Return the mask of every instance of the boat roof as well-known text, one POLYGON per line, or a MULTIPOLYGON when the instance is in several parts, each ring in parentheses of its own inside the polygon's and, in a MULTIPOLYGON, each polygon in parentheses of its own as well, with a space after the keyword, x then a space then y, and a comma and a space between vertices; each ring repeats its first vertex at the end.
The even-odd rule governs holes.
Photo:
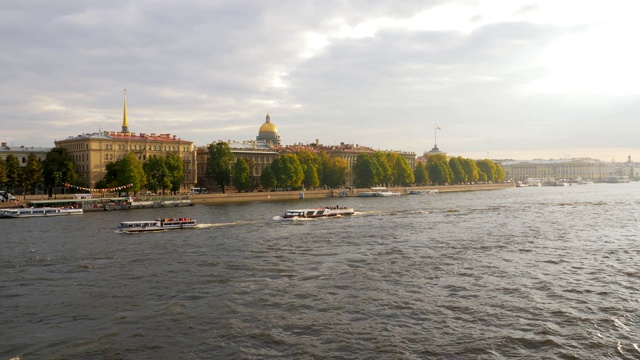
POLYGON ((81 198, 65 199, 61 199, 39 200, 29 201, 29 203, 34 205, 55 204, 79 203, 90 202, 99 202, 120 201, 124 201, 130 199, 127 197, 108 197, 104 198, 81 198))

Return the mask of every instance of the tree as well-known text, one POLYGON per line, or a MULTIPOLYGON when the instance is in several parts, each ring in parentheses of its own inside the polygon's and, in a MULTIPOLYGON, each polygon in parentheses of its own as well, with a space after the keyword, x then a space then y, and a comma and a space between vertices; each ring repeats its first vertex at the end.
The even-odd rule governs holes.
POLYGON ((169 153, 163 159, 166 167, 168 171, 168 176, 170 184, 170 189, 174 194, 179 191, 183 180, 184 172, 184 164, 182 160, 178 154, 174 153, 169 153))
POLYGON ((388 186, 393 183, 393 176, 392 169, 387 156, 384 152, 376 151, 373 156, 379 167, 381 171, 380 175, 378 176, 377 183, 381 184, 385 186, 388 186))
POLYGON ((106 164, 106 173, 104 177, 96 183, 96 187, 99 188, 106 188, 110 187, 111 184, 115 184, 115 180, 117 176, 117 166, 115 162, 110 162, 106 164))
POLYGON ((6 184, 7 180, 7 176, 6 161, 0 157, 0 188, 4 188, 4 187, 6 184))
POLYGON ((22 169, 23 177, 23 193, 25 192, 26 188, 30 188, 39 185, 43 183, 43 178, 42 174, 41 163, 35 154, 29 153, 27 160, 26 166, 22 169))
POLYGON ((378 178, 382 171, 380 167, 373 157, 369 154, 359 154, 356 159, 353 169, 355 178, 353 183, 359 188, 366 188, 371 187, 378 183, 378 178))
POLYGON ((323 173, 325 185, 329 186, 331 188, 338 188, 344 185, 346 181, 346 177, 348 172, 348 164, 346 160, 341 158, 327 158, 323 163, 323 173))
POLYGON ((304 176, 303 185, 306 189, 310 189, 318 187, 320 184, 320 178, 318 172, 321 167, 320 158, 316 155, 307 150, 301 150, 295 154, 302 167, 304 176))
POLYGON ((6 164, 6 171, 7 181, 6 183, 8 187, 13 188, 21 187, 22 183, 21 178, 21 171, 19 162, 18 158, 14 155, 10 153, 7 156, 5 160, 6 164))
POLYGON ((464 170, 467 177, 467 181, 473 182, 474 183, 478 181, 479 175, 479 170, 475 161, 471 159, 463 159, 462 164, 464 170))
POLYGON ((444 155, 434 155, 428 159, 427 166, 427 171, 431 180, 434 184, 443 185, 452 182, 453 178, 453 174, 448 162, 444 155))
POLYGON ((416 165, 414 172, 414 180, 416 185, 425 185, 429 183, 429 179, 425 164, 422 162, 418 162, 416 165))
POLYGON ((238 158, 236 162, 233 167, 233 185, 240 193, 242 190, 249 191, 250 187, 250 169, 246 161, 242 158, 238 158))
POLYGON ((461 160, 463 159, 460 157, 454 157, 449 160, 449 166, 452 171, 453 177, 453 183, 457 184, 461 184, 467 182, 467 177, 463 166, 461 160))
POLYGON ((233 158, 229 145, 225 142, 220 141, 216 143, 208 146, 209 155, 206 172, 206 176, 214 180, 217 186, 222 189, 223 194, 225 191, 225 185, 229 184, 231 173, 231 162, 233 158))
POLYGON ((391 160, 392 173, 394 178, 393 183, 397 186, 408 186, 414 183, 415 179, 413 172, 412 172, 409 164, 406 159, 394 153, 389 153, 391 160))
POLYGON ((273 172, 270 166, 267 166, 263 171, 260 176, 260 182, 263 188, 267 190, 271 189, 276 187, 277 183, 273 172))
POLYGON ((478 167, 480 171, 486 175, 486 180, 484 181, 498 182, 502 181, 506 175, 504 169, 499 165, 488 159, 483 159, 476 162, 478 167))
POLYGON ((270 166, 272 170, 278 188, 299 189, 300 187, 304 176, 302 168, 296 156, 292 154, 285 154, 275 159, 270 166))
POLYGON ((121 186, 131 184, 132 186, 127 189, 130 192, 137 193, 146 183, 146 176, 141 162, 134 153, 129 153, 120 160, 116 161, 117 173, 114 183, 109 186, 121 186))
POLYGON ((165 158, 158 156, 150 156, 143 165, 143 169, 145 173, 147 182, 145 186, 148 189, 157 193, 159 189, 164 193, 166 189, 170 189, 172 186, 170 177, 170 173, 166 165, 165 158))
POLYGON ((76 172, 76 166, 72 155, 64 148, 57 147, 48 152, 42 164, 42 173, 45 186, 52 187, 59 187, 67 183, 77 185, 84 185, 84 181, 80 178, 76 172))

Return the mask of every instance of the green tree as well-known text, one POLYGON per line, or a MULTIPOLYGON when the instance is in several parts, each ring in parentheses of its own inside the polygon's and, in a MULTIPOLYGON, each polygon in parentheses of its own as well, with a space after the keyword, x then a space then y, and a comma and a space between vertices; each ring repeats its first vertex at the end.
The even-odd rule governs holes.
POLYGON ((286 154, 276 158, 270 166, 276 181, 277 187, 285 189, 299 189, 301 185, 304 176, 302 168, 296 156, 292 154, 286 154))
POLYGON ((454 157, 449 160, 449 166, 452 171, 453 177, 452 183, 456 184, 461 184, 467 182, 467 177, 463 166, 461 161, 462 157, 454 157))
POLYGON ((359 188, 366 188, 371 187, 378 184, 378 180, 382 173, 381 169, 377 162, 375 161, 374 157, 369 154, 359 154, 356 158, 353 169, 355 178, 354 181, 355 186, 359 188))
POLYGON ((306 165, 302 164, 304 176, 303 184, 306 189, 314 189, 320 185, 320 182, 317 171, 317 168, 311 165, 306 165))
POLYGON ((169 169, 167 168, 165 158, 158 156, 150 156, 143 165, 143 169, 147 180, 145 187, 150 190, 157 193, 158 193, 160 189, 163 194, 166 190, 172 188, 169 169))
POLYGON ((76 171, 76 165, 71 154, 65 148, 55 147, 47 154, 42 164, 42 173, 45 186, 52 187, 59 187, 67 183, 77 185, 79 186, 84 185, 84 181, 79 177, 76 171))
POLYGON ((7 180, 7 186, 11 188, 16 188, 21 187, 22 183, 21 178, 21 171, 19 162, 18 158, 14 155, 10 153, 7 156, 5 160, 6 164, 7 180))
POLYGON ((429 179, 425 164, 422 162, 418 162, 416 165, 414 172, 414 178, 415 184, 420 186, 425 185, 429 183, 429 179))
POLYGON ((390 157, 394 185, 399 186, 408 186, 414 183, 415 179, 414 175, 409 164, 406 159, 397 154, 393 153, 389 153, 390 157))
POLYGON ((295 154, 302 166, 304 177, 303 182, 303 186, 307 189, 312 189, 317 187, 320 185, 319 168, 321 168, 320 159, 318 156, 312 153, 307 150, 301 150, 295 154))
POLYGON ((277 185, 275 177, 270 165, 263 170, 263 171, 260 176, 260 182, 262 187, 266 190, 268 190, 276 187, 277 185))
POLYGON ((251 181, 250 169, 246 161, 242 158, 238 158, 236 162, 233 167, 233 184, 236 189, 240 192, 244 190, 249 192, 250 186, 250 179, 251 181))
POLYGON ((117 171, 117 175, 115 181, 111 186, 121 186, 130 184, 133 185, 126 190, 135 194, 135 193, 139 192, 146 183, 146 176, 141 162, 134 153, 129 153, 120 160, 116 161, 117 171))
POLYGON ((4 188, 7 182, 7 174, 6 161, 2 158, 0 156, 0 188, 4 188))
POLYGON ((378 176, 377 183, 385 186, 389 186, 393 183, 394 179, 393 178, 393 174, 391 166, 387 156, 384 152, 376 151, 373 156, 379 167, 381 171, 380 175, 378 176))
POLYGON ((170 190, 175 194, 180 191, 181 185, 183 180, 184 172, 184 164, 182 160, 178 154, 174 153, 169 153, 163 159, 166 167, 168 171, 169 180, 170 184, 170 190))
POLYGON ((26 166, 22 169, 23 177, 23 193, 25 193, 26 188, 30 188, 34 187, 43 183, 43 178, 42 173, 41 162, 34 153, 29 153, 27 160, 26 166))
POLYGON ((427 171, 431 180, 434 184, 442 185, 444 184, 451 183, 453 179, 453 174, 448 162, 444 155, 434 155, 428 159, 427 166, 427 171))
POLYGON ((324 181, 327 186, 331 188, 339 188, 345 184, 348 171, 348 164, 346 160, 341 158, 328 158, 322 163, 323 171, 324 181))
POLYGON ((506 175, 505 171, 502 167, 491 160, 486 159, 476 161, 478 167, 480 171, 486 175, 486 181, 497 182, 501 182, 506 175))
POLYGON ((225 191, 225 185, 229 184, 231 173, 231 161, 234 159, 229 146, 226 142, 220 141, 214 144, 210 144, 208 148, 209 156, 207 165, 206 176, 214 180, 217 186, 222 189, 223 194, 225 191))
POLYGON ((106 164, 106 173, 104 177, 95 184, 96 188, 101 188, 101 189, 110 187, 110 184, 115 184, 115 180, 117 176, 117 166, 115 162, 110 162, 106 164))
POLYGON ((462 163, 465 173, 467 177, 467 181, 473 182, 474 183, 478 181, 479 175, 479 170, 475 161, 471 159, 463 159, 462 163))

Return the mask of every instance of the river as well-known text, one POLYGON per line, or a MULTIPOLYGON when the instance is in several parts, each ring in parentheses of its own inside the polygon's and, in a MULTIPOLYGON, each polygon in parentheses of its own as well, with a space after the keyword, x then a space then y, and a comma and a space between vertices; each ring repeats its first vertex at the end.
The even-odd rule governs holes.
POLYGON ((528 188, 373 198, 337 198, 87 213, 81 216, 0 220, 0 359, 228 359, 501 359, 505 358, 604 359, 640 358, 640 225, 640 183, 528 188), (118 222, 180 216, 198 219, 200 228, 147 234, 118 234, 118 222), (286 209, 337 205, 354 207, 359 213, 350 217, 297 221, 273 221, 286 209))

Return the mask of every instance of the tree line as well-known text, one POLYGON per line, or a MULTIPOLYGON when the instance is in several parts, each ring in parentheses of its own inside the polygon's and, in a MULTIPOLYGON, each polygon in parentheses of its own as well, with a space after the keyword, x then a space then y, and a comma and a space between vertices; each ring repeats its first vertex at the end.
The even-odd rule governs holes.
MULTIPOLYGON (((265 189, 294 190, 324 188, 340 188, 346 184, 348 173, 348 162, 344 159, 331 157, 325 152, 313 153, 307 150, 278 156, 271 164, 264 169, 259 177, 252 176, 253 161, 248 158, 239 157, 236 162, 227 142, 218 142, 208 145, 209 157, 205 176, 210 179, 224 192, 226 186, 233 184, 237 191, 252 191, 259 188, 265 189)), ((395 186, 460 184, 482 182, 502 182, 506 175, 502 167, 489 159, 475 160, 459 157, 447 158, 443 155, 436 155, 429 158, 427 163, 418 162, 413 171, 406 159, 395 153, 378 151, 371 153, 358 155, 353 166, 354 186, 361 188, 380 186, 395 186)), ((179 192, 183 180, 184 164, 179 155, 172 153, 161 156, 152 156, 143 163, 132 152, 121 159, 106 165, 106 175, 96 183, 95 188, 111 188, 127 184, 132 184, 128 191, 136 193, 144 189, 158 193, 179 192)), ((84 187, 84 179, 77 174, 74 158, 65 148, 53 148, 41 162, 34 153, 29 154, 25 166, 21 167, 18 158, 10 153, 5 160, 0 158, 0 188, 20 189, 24 193, 28 189, 40 186, 48 187, 62 187, 66 183, 84 187)))
MULTIPOLYGON (((251 170, 254 165, 250 159, 240 157, 232 164, 234 157, 226 141, 209 144, 208 150, 209 158, 205 175, 213 181, 224 192, 226 186, 233 184, 237 191, 252 191, 260 186, 264 189, 294 190, 322 188, 339 188, 345 185, 348 174, 348 162, 344 159, 331 157, 325 152, 313 153, 307 150, 301 150, 295 153, 280 155, 267 167, 262 172, 259 178, 251 177, 251 170)), ((378 151, 370 154, 358 154, 353 169, 355 186, 361 188, 377 186, 395 186, 461 184, 483 182, 502 182, 506 174, 501 166, 488 159, 475 160, 458 157, 448 159, 443 154, 430 157, 428 163, 418 162, 413 172, 406 159, 395 153, 378 151)))
POLYGON ((264 169, 259 177, 252 176, 253 161, 247 158, 240 157, 232 164, 234 156, 226 142, 218 142, 208 145, 208 151, 209 155, 206 172, 206 177, 212 179, 224 193, 225 187, 232 184, 237 191, 252 191, 260 187, 266 190, 274 189, 287 190, 315 189, 319 187, 337 188, 345 184, 348 172, 348 165, 346 159, 332 158, 325 152, 313 153, 307 150, 302 150, 295 153, 280 155, 268 166, 264 169))

